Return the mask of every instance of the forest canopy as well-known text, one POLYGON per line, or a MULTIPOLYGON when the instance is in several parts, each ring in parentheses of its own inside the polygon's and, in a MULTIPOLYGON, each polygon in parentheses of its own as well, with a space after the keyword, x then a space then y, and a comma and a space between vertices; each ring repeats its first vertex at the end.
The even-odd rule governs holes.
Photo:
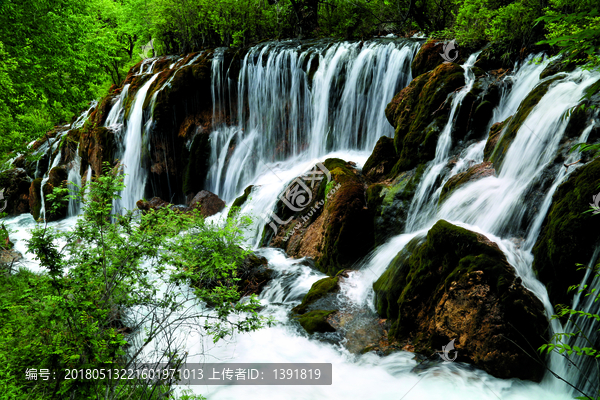
POLYGON ((202 0, 94 0, 84 2, 72 0, 0 0, 0 155, 4 161, 10 152, 17 152, 57 124, 68 122, 87 107, 90 101, 104 95, 112 84, 120 85, 131 66, 148 56, 191 52, 207 47, 248 45, 267 39, 326 37, 345 39, 362 39, 386 34, 411 35, 419 32, 440 39, 456 38, 459 44, 476 47, 490 41, 506 60, 537 43, 548 44, 579 63, 597 66, 599 62, 600 15, 596 1, 540 0, 202 0))

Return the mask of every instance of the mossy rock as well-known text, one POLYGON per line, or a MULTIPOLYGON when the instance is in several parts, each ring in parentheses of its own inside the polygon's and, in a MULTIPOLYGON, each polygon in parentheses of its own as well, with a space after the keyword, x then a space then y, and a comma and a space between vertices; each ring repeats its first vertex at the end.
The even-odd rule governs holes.
POLYGON ((344 273, 341 271, 336 276, 324 278, 312 284, 311 288, 307 294, 303 297, 302 303, 292 309, 292 312, 296 314, 302 314, 306 313, 312 304, 330 294, 339 291, 340 273, 344 273))
POLYGON ((338 311, 334 310, 315 310, 295 317, 295 318, 306 331, 310 334, 317 332, 323 333, 328 332, 334 332, 335 330, 327 320, 329 316, 338 311))
POLYGON ((516 378, 540 381, 545 369, 521 349, 537 348, 548 341, 547 329, 548 325, 543 304, 528 289, 524 288, 501 250, 484 236, 440 220, 428 232, 426 238, 417 237, 401 250, 381 277, 374 283, 375 303, 378 313, 392 322, 389 337, 401 341, 410 340, 415 346, 415 352, 429 355, 440 349, 455 337, 460 361, 471 363, 500 378, 516 378))
POLYGON ((370 186, 367 191, 367 202, 368 208, 374 210, 374 238, 376 246, 382 244, 389 238, 403 232, 411 203, 416 190, 426 168, 426 164, 421 164, 417 168, 401 173, 395 177, 391 184, 387 185, 383 185, 379 184, 370 186))
POLYGON ((490 131, 488 137, 484 150, 484 161, 489 161, 492 154, 500 138, 503 129, 505 128, 512 117, 512 116, 503 121, 495 123, 490 127, 490 131))
POLYGON ((328 183, 326 178, 312 188, 308 185, 311 192, 310 200, 300 211, 296 212, 285 205, 281 200, 276 203, 274 213, 280 220, 289 222, 281 226, 273 220, 264 227, 261 245, 282 248, 292 258, 309 257, 315 261, 316 268, 328 275, 332 276, 342 270, 350 268, 361 258, 367 255, 373 246, 373 217, 372 210, 368 208, 365 196, 366 182, 353 163, 331 158, 322 162, 332 178, 328 183))
POLYGON ((524 122, 532 111, 542 98, 548 91, 551 85, 561 78, 558 77, 539 84, 533 89, 521 103, 517 112, 510 120, 502 135, 499 139, 489 159, 494 165, 495 169, 500 173, 505 156, 510 146, 516 137, 524 122))
POLYGON ((441 204, 457 189, 469 182, 495 175, 495 171, 491 162, 485 162, 473 166, 461 173, 454 175, 447 181, 442 189, 438 203, 441 204))
POLYGON ((362 170, 363 174, 371 181, 375 182, 383 178, 389 174, 398 160, 398 158, 394 144, 394 140, 388 137, 382 136, 377 142, 373 151, 365 163, 362 170))
POLYGON ((557 58, 549 63, 540 75, 540 79, 544 79, 550 76, 554 75, 558 73, 568 73, 573 71, 577 67, 576 63, 572 62, 567 63, 563 62, 562 58, 557 58))
POLYGON ((448 119, 448 112, 451 102, 447 97, 454 91, 465 84, 463 68, 456 64, 449 63, 440 65, 432 71, 415 78, 409 85, 396 95, 388 105, 385 111, 387 119, 395 128, 394 143, 399 159, 392 171, 394 175, 413 168, 419 164, 432 160, 435 156, 437 139, 448 119))
POLYGON ((584 276, 585 270, 579 270, 577 264, 587 265, 590 261, 594 251, 600 242, 600 231, 597 226, 600 216, 587 213, 590 208, 590 203, 594 203, 594 197, 600 190, 600 157, 581 167, 572 173, 569 177, 554 193, 551 206, 542 226, 540 234, 532 252, 534 256, 533 268, 537 273, 539 280, 546 285, 550 299, 554 304, 565 304, 570 305, 573 293, 567 293, 569 286, 579 284, 584 276))
POLYGON ((237 198, 235 200, 232 204, 231 208, 228 214, 228 217, 232 216, 233 212, 234 209, 238 209, 242 207, 246 202, 254 186, 250 185, 245 189, 243 194, 237 198))

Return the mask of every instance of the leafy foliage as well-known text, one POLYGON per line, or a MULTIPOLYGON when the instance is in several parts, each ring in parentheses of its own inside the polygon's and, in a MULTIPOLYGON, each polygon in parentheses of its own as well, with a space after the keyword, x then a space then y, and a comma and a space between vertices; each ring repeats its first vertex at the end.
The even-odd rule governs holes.
POLYGON ((258 300, 254 297, 243 301, 234 284, 237 265, 247 252, 240 247, 241 236, 240 229, 247 222, 231 218, 223 230, 206 222, 199 213, 183 214, 167 209, 137 215, 131 212, 123 216, 111 215, 112 202, 123 188, 122 175, 113 175, 107 168, 105 175, 90 184, 83 214, 72 231, 61 232, 41 224, 32 231, 29 249, 47 273, 38 275, 23 269, 13 275, 0 275, 0 308, 3 320, 0 341, 0 360, 10 368, 0 370, 0 383, 15 393, 29 392, 33 398, 114 398, 154 398, 137 391, 144 390, 167 394, 174 381, 140 382, 137 387, 109 378, 94 381, 66 380, 63 373, 64 369, 109 368, 132 368, 143 353, 157 360, 177 364, 185 359, 170 337, 176 326, 179 331, 194 330, 218 340, 238 331, 252 331, 270 322, 257 314, 258 300), (57 372, 55 381, 24 381, 27 368, 44 369, 57 372), (192 291, 175 289, 175 285, 198 287, 192 291))

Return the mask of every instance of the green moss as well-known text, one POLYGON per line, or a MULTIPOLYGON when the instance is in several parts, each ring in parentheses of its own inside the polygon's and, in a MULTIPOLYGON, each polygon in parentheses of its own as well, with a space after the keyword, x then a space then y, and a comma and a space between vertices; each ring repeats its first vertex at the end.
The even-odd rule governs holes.
POLYGON ((235 199, 228 214, 229 218, 232 214, 233 210, 236 209, 241 208, 242 205, 247 201, 248 197, 251 192, 253 187, 255 187, 253 185, 249 185, 244 191, 242 195, 235 199))
POLYGON ((454 191, 470 181, 480 179, 495 174, 491 163, 483 163, 472 166, 468 170, 453 176, 446 183, 443 187, 438 201, 438 205, 443 203, 454 191))
POLYGON ((534 256, 533 268, 537 273, 540 280, 546 285, 551 301, 555 304, 571 304, 572 293, 567 293, 568 286, 580 283, 585 271, 578 270, 577 263, 587 265, 598 242, 598 216, 587 213, 594 196, 598 193, 600 184, 600 157, 576 170, 557 190, 553 196, 552 205, 543 223, 540 234, 532 252, 534 256))
POLYGON ((332 314, 336 312, 336 310, 315 310, 299 316, 296 318, 303 328, 310 334, 317 332, 332 332, 336 330, 327 322, 327 318, 332 314))
POLYGON ((510 119, 510 121, 505 131, 498 141, 489 159, 499 173, 507 151, 527 118, 531 112, 547 92, 552 84, 557 80, 562 78, 557 77, 540 84, 530 92, 520 105, 518 110, 514 117, 510 119))
POLYGON ((386 116, 395 129, 394 144, 399 158, 392 170, 393 175, 411 169, 419 164, 434 159, 437 139, 448 117, 447 113, 439 109, 450 105, 446 100, 448 95, 464 84, 464 69, 456 64, 449 63, 440 65, 432 71, 418 77, 392 99, 386 109, 386 116))
POLYGON ((407 304, 426 293, 431 304, 435 304, 452 281, 461 279, 474 270, 485 269, 488 279, 496 283, 495 290, 503 290, 505 281, 512 281, 511 272, 502 252, 496 247, 482 241, 480 235, 440 219, 429 231, 425 241, 420 238, 415 238, 397 255, 383 275, 373 284, 376 308, 379 314, 394 321, 390 334, 397 337, 410 330, 414 321, 403 323, 400 311, 405 303, 407 304), (510 276, 511 280, 502 276, 510 276))
POLYGON ((327 277, 320 280, 314 283, 308 293, 304 297, 301 304, 293 308, 292 312, 299 314, 305 314, 309 306, 326 295, 339 289, 338 282, 339 284, 339 275, 334 277, 327 277))
POLYGON ((489 161, 492 154, 500 137, 502 131, 507 125, 510 121, 513 116, 509 116, 506 120, 494 124, 490 127, 490 131, 488 135, 488 139, 485 146, 484 151, 484 161, 489 161))

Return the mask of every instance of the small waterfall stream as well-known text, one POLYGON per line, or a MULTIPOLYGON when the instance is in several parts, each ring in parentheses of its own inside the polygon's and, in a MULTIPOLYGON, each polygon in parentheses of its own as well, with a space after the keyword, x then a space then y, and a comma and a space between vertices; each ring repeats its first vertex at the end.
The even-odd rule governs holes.
MULTIPOLYGON (((259 215, 274 209, 278 196, 289 182, 326 158, 337 157, 363 166, 379 137, 395 134, 383 111, 391 98, 411 81, 410 64, 420 44, 416 41, 384 41, 331 43, 319 42, 303 47, 294 42, 268 43, 252 47, 243 60, 238 78, 224 71, 223 50, 215 50, 212 67, 213 129, 211 136, 211 156, 207 187, 229 203, 249 185, 255 185, 241 212, 254 215, 254 222, 246 235, 249 245, 257 248, 265 222, 259 215), (235 121, 226 126, 222 116, 228 113, 235 121)), ((504 89, 499 104, 494 110, 485 132, 478 132, 479 140, 463 150, 453 168, 444 170, 453 149, 452 132, 456 112, 476 80, 471 70, 478 54, 472 54, 464 65, 466 86, 453 95, 449 120, 439 137, 434 160, 429 163, 411 204, 405 232, 390 239, 360 262, 360 267, 344 282, 339 298, 350 307, 362 307, 373 314, 373 283, 383 273, 394 257, 411 239, 424 235, 439 218, 481 233, 496 242, 526 286, 542 300, 549 316, 554 312, 546 290, 533 274, 531 252, 556 189, 577 167, 559 169, 526 232, 517 230, 529 206, 523 202, 524 193, 539 180, 542 173, 550 167, 569 120, 560 118, 578 102, 584 90, 599 78, 588 71, 575 70, 553 83, 517 133, 497 174, 459 187, 438 207, 441 189, 450 177, 466 170, 471 164, 482 162, 489 126, 514 114, 523 100, 540 81, 539 77, 549 60, 537 64, 525 62, 504 80, 513 82, 504 89)), ((288 258, 282 251, 269 248, 256 250, 268 260, 277 276, 261 294, 264 315, 274 316, 280 323, 274 327, 246 334, 236 334, 230 341, 215 343, 183 328, 175 334, 189 351, 188 362, 333 362, 333 386, 254 386, 251 393, 243 386, 218 386, 196 387, 192 390, 211 399, 269 398, 302 399, 367 399, 374 398, 409 399, 570 399, 570 390, 548 375, 542 383, 495 379, 484 372, 456 364, 442 364, 420 372, 412 372, 417 363, 410 352, 398 352, 383 358, 372 353, 353 355, 341 346, 314 340, 289 320, 289 309, 299 302, 315 281, 325 276, 309 267, 307 261, 288 258)), ((121 201, 115 201, 115 210, 134 209, 136 201, 143 198, 147 173, 143 164, 145 130, 152 124, 152 106, 143 108, 149 90, 158 75, 153 74, 134 95, 127 120, 123 109, 130 93, 126 84, 104 123, 121 137, 121 159, 127 175, 121 201)), ((26 229, 33 224, 31 216, 18 216, 7 221, 16 231, 17 249, 25 254, 26 229)), ((551 357, 550 367, 575 382, 578 378, 561 357, 551 357)), ((81 184, 78 163, 82 162, 77 155, 69 172, 69 180, 81 184)), ((37 172, 47 182, 50 170, 60 162, 60 151, 49 162, 48 172, 37 172)), ((139 75, 152 74, 156 60, 142 62, 139 75)), ((576 303, 591 313, 594 304, 587 298, 576 297, 576 303)), ((76 218, 71 218, 50 224, 69 230, 76 218)), ((39 149, 54 154, 61 133, 49 147, 39 149)), ((69 217, 79 214, 78 204, 69 204, 69 217)), ((585 141, 595 125, 591 123, 578 140, 585 141)), ((228 208, 210 219, 217 221, 225 219, 228 208)), ((91 166, 86 170, 86 181, 93 179, 91 166)), ((91 109, 74 124, 83 124, 91 109)), ((30 255, 25 257, 30 266, 36 265, 30 255)), ((553 320, 551 328, 556 331, 562 328, 553 320)), ((600 249, 589 263, 596 262, 600 249)), ((578 154, 572 154, 568 162, 574 161, 578 154)))

